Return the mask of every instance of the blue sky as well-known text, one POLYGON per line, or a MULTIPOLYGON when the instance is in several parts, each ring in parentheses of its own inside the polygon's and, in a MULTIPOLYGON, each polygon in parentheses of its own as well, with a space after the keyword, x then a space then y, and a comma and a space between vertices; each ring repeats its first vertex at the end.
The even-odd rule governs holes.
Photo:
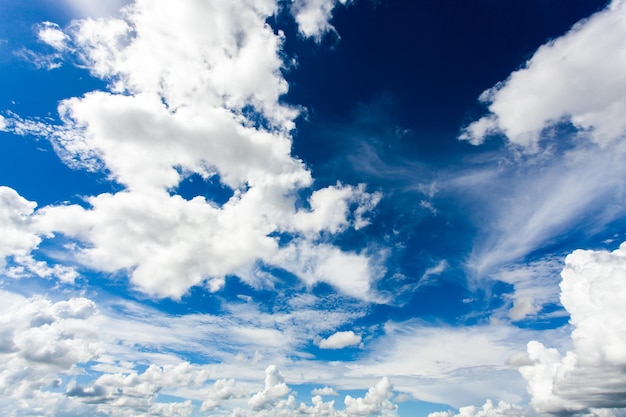
POLYGON ((625 204, 626 194, 626 5, 625 1, 479 0, 458 1, 344 0, 138 1, 8 0, 0 5, 0 285, 0 407, 15 416, 375 416, 482 417, 547 415, 626 416, 625 204))

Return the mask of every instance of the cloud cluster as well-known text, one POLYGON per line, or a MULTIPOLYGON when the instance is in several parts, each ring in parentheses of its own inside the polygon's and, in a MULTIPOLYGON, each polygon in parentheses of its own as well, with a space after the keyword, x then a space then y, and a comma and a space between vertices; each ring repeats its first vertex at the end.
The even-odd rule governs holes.
MULTIPOLYGON (((307 332, 313 334, 337 324, 330 313, 301 310, 287 315, 240 311, 232 317, 202 316, 173 318, 138 305, 112 306, 103 305, 101 312, 93 301, 82 297, 56 302, 41 298, 27 299, 7 292, 2 292, 3 304, 0 308, 0 360, 1 407, 16 416, 29 415, 44 407, 39 415, 52 416, 96 415, 118 416, 135 415, 188 416, 199 409, 201 413, 229 412, 233 410, 234 415, 297 415, 301 414, 351 416, 334 408, 334 402, 323 402, 318 395, 338 395, 333 388, 327 387, 317 393, 310 405, 295 403, 295 394, 275 365, 266 367, 264 388, 256 393, 257 371, 262 372, 262 363, 275 360, 285 363, 285 351, 294 352, 295 345, 308 342, 307 332), (185 351, 213 357, 204 365, 193 364, 180 358, 185 351), (255 348, 263 352, 253 359, 244 357, 252 352, 255 348), (278 323, 283 332, 269 330, 278 323), (296 329, 305 334, 294 334, 296 329)), ((375 414, 374 410, 395 408, 389 402, 391 386, 388 382, 374 387, 364 398, 346 399, 352 406, 375 414)), ((292 362, 290 366, 332 379, 325 370, 292 362)))
POLYGON ((562 356, 557 349, 549 348, 534 340, 528 344, 528 357, 532 363, 521 367, 520 371, 528 382, 528 390, 532 397, 532 404, 539 413, 595 413, 594 409, 626 408, 626 308, 623 301, 626 296, 625 284, 626 278, 626 242, 613 252, 576 250, 566 258, 566 265, 562 272, 561 293, 561 302, 570 314, 570 321, 574 329, 571 334, 573 349, 562 356))
POLYGON ((344 403, 345 407, 342 411, 335 408, 334 401, 324 402, 320 395, 316 395, 311 399, 312 404, 308 405, 304 403, 297 404, 294 396, 281 373, 272 365, 266 369, 265 388, 253 395, 248 402, 248 409, 236 408, 231 415, 232 417, 257 416, 290 416, 301 415, 343 417, 364 416, 380 416, 387 417, 396 416, 397 405, 389 401, 393 394, 393 387, 388 378, 383 378, 366 392, 364 397, 355 398, 349 395, 345 396, 344 403))
POLYGON ((0 310, 0 389, 2 409, 9 414, 21 415, 21 410, 28 412, 50 405, 47 415, 52 415, 62 407, 67 405, 62 401, 54 407, 58 396, 53 392, 47 392, 60 384, 59 376, 77 374, 81 372, 76 366, 97 358, 104 348, 94 328, 94 322, 97 312, 95 304, 90 300, 83 298, 75 298, 55 303, 43 298, 27 299, 2 291, 3 306, 0 310))
MULTIPOLYGON (((265 22, 280 6, 272 0, 237 2, 187 2, 183 4, 139 0, 125 7, 117 17, 77 20, 64 30, 49 22, 39 26, 39 39, 81 63, 95 76, 109 82, 109 91, 96 91, 62 101, 58 109, 62 124, 53 125, 12 115, 5 124, 13 133, 39 135, 49 139, 62 159, 73 168, 104 171, 123 188, 118 192, 85 197, 86 205, 60 205, 41 208, 37 213, 37 233, 47 236, 61 234, 75 242, 71 252, 77 262, 98 271, 127 273, 136 289, 157 297, 181 298, 191 286, 204 285, 213 291, 220 290, 227 275, 237 275, 255 287, 267 284, 256 270, 260 262, 281 267, 302 277, 307 286, 323 280, 354 297, 371 298, 372 284, 383 270, 374 268, 367 254, 345 252, 327 242, 318 246, 319 239, 368 225, 367 213, 380 201, 380 193, 368 193, 363 186, 338 185, 316 190, 299 210, 300 192, 312 186, 312 176, 301 161, 291 156, 291 130, 299 110, 282 103, 279 97, 287 91, 287 84, 281 73, 283 34, 274 32, 265 22), (195 174, 206 184, 218 184, 233 195, 224 203, 201 191, 195 198, 184 198, 176 192, 180 183, 195 174), (290 234, 293 242, 281 247, 280 234, 290 234), (327 266, 320 261, 327 257, 327 266)), ((301 5, 306 10, 317 7, 304 1, 301 5)), ((36 245, 30 244, 20 250, 27 252, 36 245)))
POLYGON ((622 116, 626 110, 626 76, 623 69, 626 65, 626 47, 623 40, 626 35, 626 3, 620 0, 614 0, 606 9, 577 24, 565 35, 541 47, 526 64, 524 68, 513 73, 506 81, 483 93, 481 100, 489 104, 490 114, 469 125, 460 138, 475 144, 481 144, 489 134, 501 132, 514 144, 533 149, 541 139, 543 130, 564 121, 570 122, 579 129, 588 132, 593 141, 605 145, 626 135, 626 123, 622 116))
POLYGON ((516 405, 501 401, 497 405, 488 399, 482 407, 470 406, 461 407, 458 413, 451 411, 430 413, 427 417, 523 417, 528 415, 528 410, 516 405))
POLYGON ((0 236, 0 267, 5 267, 5 258, 10 257, 23 258, 29 255, 30 252, 38 246, 41 240, 32 229, 32 221, 31 216, 35 209, 37 204, 22 197, 14 190, 8 187, 2 186, 0 189, 0 221, 2 225, 2 233, 0 236))

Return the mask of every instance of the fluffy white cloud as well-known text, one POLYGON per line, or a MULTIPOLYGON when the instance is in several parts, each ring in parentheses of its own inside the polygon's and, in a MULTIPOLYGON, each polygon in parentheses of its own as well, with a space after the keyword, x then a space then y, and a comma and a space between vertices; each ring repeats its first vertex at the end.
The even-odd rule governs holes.
POLYGON ((32 215, 37 205, 35 202, 29 201, 22 197, 15 190, 1 185, 0 190, 0 266, 4 266, 5 258, 10 256, 15 257, 26 257, 33 249, 37 247, 41 240, 34 232, 32 226, 32 215))
POLYGON ((35 211, 37 204, 22 197, 14 190, 8 187, 0 186, 0 269, 6 277, 17 278, 28 276, 37 276, 43 278, 55 277, 64 282, 72 282, 79 276, 74 269, 61 265, 50 265, 43 261, 37 261, 31 256, 31 252, 37 248, 41 241, 40 233, 36 225, 37 221, 35 211))
POLYGON ((589 133, 593 141, 606 144, 626 135, 626 122, 622 116, 626 111, 626 47, 623 40, 626 36, 626 2, 615 0, 606 9, 577 24, 565 35, 541 47, 526 64, 524 68, 513 73, 506 81, 483 93, 481 99, 488 103, 491 114, 469 125, 460 138, 476 144, 482 143, 487 135, 496 132, 503 132, 512 143, 532 149, 540 140, 542 130, 563 121, 570 121, 578 128, 589 133))
POLYGON ((430 413, 427 417, 503 417, 507 416, 514 417, 521 417, 529 415, 528 410, 516 405, 501 401, 496 406, 491 400, 487 400, 482 407, 470 406, 461 407, 458 413, 454 413, 453 411, 443 412, 438 412, 430 413))
POLYGON ((136 372, 111 374, 103 374, 86 387, 72 382, 68 386, 65 395, 78 401, 90 404, 98 404, 98 409, 116 415, 125 411, 133 414, 142 413, 149 415, 189 415, 193 410, 190 401, 183 401, 176 403, 162 404, 155 402, 158 393, 163 390, 192 386, 201 386, 206 380, 208 375, 198 368, 183 362, 175 365, 168 365, 161 367, 154 365, 149 366, 145 371, 140 373, 136 372), (164 414, 155 414, 159 412, 164 414))
POLYGON ((334 405, 334 401, 324 402, 320 395, 316 395, 311 399, 312 405, 303 403, 297 404, 291 390, 286 383, 284 378, 273 364, 266 369, 265 388, 253 395, 248 402, 248 409, 236 408, 230 416, 234 417, 257 416, 281 416, 288 417, 300 415, 344 417, 363 416, 382 416, 387 417, 396 416, 397 405, 389 401, 393 394, 393 387, 388 378, 383 378, 367 391, 364 397, 354 397, 347 395, 344 400, 345 408, 341 410, 337 410, 334 405))
MULTIPOLYGON (((4 291, 0 293, 4 302, 0 311, 0 398, 0 405, 4 411, 13 415, 32 415, 33 412, 42 415, 64 415, 64 409, 73 408, 60 394, 50 391, 59 385, 61 376, 82 373, 76 366, 96 358, 104 350, 94 327, 94 320, 97 314, 95 304, 90 300, 83 298, 73 298, 55 303, 43 298, 35 298, 27 299, 4 291)), ((82 408, 86 412, 95 411, 82 408)))
POLYGON ((532 404, 537 411, 543 413, 595 413, 594 409, 626 408, 626 333, 626 307, 623 302, 626 296, 626 242, 614 252, 576 250, 566 258, 561 281, 561 302, 570 314, 570 321, 574 328, 571 334, 573 348, 563 356, 555 349, 546 347, 541 343, 533 341, 528 344, 528 356, 532 363, 521 367, 520 371, 528 382, 528 389, 532 397, 532 404))
POLYGON ((341 349, 348 346, 358 345, 361 341, 361 336, 357 335, 352 331, 341 331, 333 334, 327 338, 323 339, 319 342, 319 347, 322 349, 341 349))
POLYGON ((315 396, 325 396, 323 395, 330 396, 337 396, 338 394, 336 390, 334 388, 330 387, 324 387, 322 388, 316 388, 311 391, 311 394, 315 396))
POLYGON ((517 358, 523 354, 528 340, 535 339, 558 346, 564 335, 562 330, 538 332, 520 328, 495 320, 488 325, 456 327, 436 327, 416 320, 403 323, 386 323, 385 334, 368 343, 369 352, 367 356, 347 365, 343 378, 338 378, 333 382, 339 390, 361 378, 387 376, 393 380, 395 388, 420 400, 459 407, 485 401, 485 391, 499 400, 514 404, 518 404, 528 400, 524 393, 525 380, 517 370, 509 365, 511 357, 517 358))
POLYGON ((393 404, 389 399, 393 393, 393 387, 388 378, 384 377, 374 386, 370 388, 363 398, 354 398, 348 395, 344 401, 346 407, 345 411, 347 415, 368 416, 391 416, 396 415, 397 405, 393 404))
POLYGON ((236 383, 234 379, 221 379, 216 381, 208 392, 204 401, 201 406, 201 411, 213 410, 219 407, 224 400, 243 398, 247 396, 248 392, 246 388, 236 383))
POLYGON ((61 29, 57 24, 50 22, 44 22, 39 25, 37 34, 38 38, 43 42, 49 45, 58 51, 62 51, 66 48, 68 43, 70 39, 61 29))
POLYGON ((279 400, 287 396, 291 391, 286 384, 284 378, 274 365, 268 367, 265 371, 266 376, 265 381, 265 388, 251 397, 248 402, 248 406, 253 410, 261 410, 272 406, 279 400))
POLYGON ((296 240, 278 251, 272 259, 272 263, 281 267, 294 274, 304 281, 307 285, 312 286, 318 282, 325 282, 336 288, 346 295, 365 300, 376 300, 381 297, 372 291, 372 284, 376 278, 380 277, 384 272, 376 261, 375 257, 363 253, 345 252, 332 245, 302 240, 296 240))
POLYGON ((39 37, 58 50, 64 49, 75 56, 92 74, 109 82, 109 92, 99 91, 61 101, 59 108, 62 125, 51 125, 11 115, 6 128, 20 135, 35 134, 50 139, 61 158, 71 167, 104 171, 125 189, 117 193, 86 197, 88 206, 66 205, 47 207, 38 211, 37 232, 48 237, 58 233, 75 240, 74 251, 67 248, 79 263, 102 272, 126 272, 137 289, 154 296, 180 298, 190 287, 203 284, 213 291, 221 289, 226 275, 238 275, 256 288, 268 282, 254 271, 258 262, 270 263, 302 274, 307 286, 323 280, 354 297, 371 298, 371 285, 378 276, 367 255, 347 253, 329 244, 315 250, 309 250, 320 235, 368 225, 367 213, 380 201, 380 193, 366 193, 364 185, 329 187, 313 192, 307 209, 296 210, 298 191, 312 184, 312 177, 301 161, 291 156, 291 135, 298 110, 281 103, 280 96, 288 90, 281 73, 283 37, 264 22, 279 9, 276 1, 212 2, 193 1, 182 3, 138 0, 113 17, 75 21, 64 31, 50 22, 39 29, 39 37), (232 196, 224 205, 202 195, 187 201, 175 193, 179 184, 193 173, 232 191, 232 196), (297 234, 304 249, 279 250, 279 233, 297 234), (294 271, 282 262, 296 252, 304 257, 308 270, 294 271), (330 264, 321 264, 321 256, 329 255, 330 264))
POLYGON ((307 37, 314 37, 318 42, 326 32, 334 30, 333 26, 330 23, 333 9, 339 4, 345 5, 350 0, 293 0, 291 11, 298 25, 300 33, 307 37))

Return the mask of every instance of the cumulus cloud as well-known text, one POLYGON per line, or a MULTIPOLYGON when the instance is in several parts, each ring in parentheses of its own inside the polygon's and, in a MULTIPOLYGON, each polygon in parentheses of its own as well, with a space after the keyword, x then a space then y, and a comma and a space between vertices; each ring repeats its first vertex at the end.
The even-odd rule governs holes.
POLYGON ((521 328, 496 320, 488 325, 462 326, 435 326, 415 320, 402 323, 389 322, 385 326, 385 334, 368 343, 369 354, 348 366, 344 374, 346 378, 363 378, 372 376, 392 378, 396 389, 419 400, 459 407, 485 401, 485 392, 498 399, 513 404, 517 404, 527 400, 523 395, 525 382, 517 370, 507 364, 509 358, 523 355, 526 343, 533 338, 562 348, 563 331, 559 330, 540 332, 521 328))
POLYGON ((248 402, 248 406, 253 410, 260 410, 271 406, 281 399, 287 396, 291 391, 287 386, 283 376, 274 365, 268 367, 265 371, 266 376, 265 381, 265 388, 251 397, 248 402))
MULTIPOLYGON (((320 394, 312 397, 310 405, 305 403, 297 404, 292 391, 286 383, 284 378, 273 364, 266 369, 265 388, 251 397, 248 403, 248 409, 235 408, 230 416, 251 416, 291 416, 300 415, 344 417, 363 416, 380 416, 389 417, 397 415, 397 405, 389 400, 393 395, 393 387, 388 378, 383 378, 368 390, 364 397, 354 397, 347 395, 344 400, 345 409, 341 410, 336 409, 334 401, 324 402, 320 394)), ((331 390, 324 388, 325 392, 331 390)))
POLYGON ((35 276, 46 278, 56 277, 62 281, 70 283, 74 281, 78 275, 76 271, 70 267, 59 265, 50 265, 46 262, 36 260, 31 256, 31 252, 37 249, 41 241, 40 232, 37 228, 35 210, 37 204, 24 198, 11 188, 0 185, 0 269, 6 277, 19 278, 30 276, 35 276))
POLYGON ((522 417, 528 415, 528 410, 516 405, 501 401, 495 404, 491 400, 487 400, 482 407, 470 406, 461 407, 458 413, 451 411, 430 413, 427 417, 503 417, 507 416, 516 417, 522 417))
POLYGON ((0 266, 5 266, 5 260, 8 256, 25 258, 33 249, 37 247, 41 240, 34 232, 32 226, 32 215, 37 205, 35 202, 29 201, 22 197, 14 190, 8 187, 2 186, 0 189, 0 218, 1 222, 0 247, 0 266))
POLYGON ((41 25, 38 37, 58 50, 66 50, 95 76, 109 82, 109 91, 96 91, 62 101, 58 109, 62 124, 54 125, 10 115, 5 127, 14 133, 39 135, 51 140, 59 156, 73 168, 104 171, 124 189, 116 193, 85 197, 87 205, 62 205, 45 207, 38 212, 37 229, 41 237, 61 234, 74 241, 74 251, 67 252, 80 264, 99 271, 127 273, 134 287, 153 296, 179 298, 192 286, 203 285, 215 292, 221 288, 227 275, 238 275, 256 288, 266 283, 254 270, 259 261, 283 267, 285 259, 303 255, 308 270, 298 271, 307 285, 323 280, 354 297, 371 298, 371 285, 379 275, 367 255, 347 253, 327 243, 319 249, 308 250, 321 235, 341 233, 349 228, 360 229, 368 224, 368 214, 381 198, 380 193, 368 193, 364 185, 352 186, 339 184, 312 192, 308 208, 297 210, 297 192, 312 185, 311 174, 300 160, 291 156, 291 131, 299 111, 279 101, 288 88, 281 72, 283 35, 272 30, 265 21, 279 9, 275 1, 181 3, 138 1, 124 8, 116 17, 77 20, 64 31, 49 21, 41 25), (194 173, 229 190, 233 195, 226 203, 213 201, 209 195, 186 200, 176 193, 179 184, 194 173), (289 249, 281 250, 277 234, 288 233, 299 237, 289 249), (329 255, 330 265, 320 265, 321 255, 329 255))
POLYGON ((336 288, 346 295, 365 300, 375 300, 380 297, 371 291, 373 281, 382 275, 384 271, 375 260, 366 253, 357 253, 343 251, 336 247, 325 243, 315 243, 307 240, 299 239, 280 249, 272 259, 272 263, 281 267, 297 276, 307 285, 312 286, 318 282, 325 282, 336 288))
POLYGON ((3 291, 1 295, 4 303, 0 311, 0 393, 2 409, 14 415, 27 415, 40 407, 51 406, 46 412, 42 411, 41 415, 62 415, 60 410, 71 406, 56 393, 46 391, 57 386, 61 375, 75 375, 82 372, 76 366, 97 358, 104 348, 94 328, 94 320, 98 313, 95 304, 90 300, 83 298, 72 298, 66 301, 53 302, 43 298, 26 299, 3 291))
POLYGON ((219 407, 224 400, 244 398, 247 396, 248 392, 246 388, 240 385, 238 385, 234 379, 221 379, 216 381, 208 392, 204 401, 201 406, 201 411, 213 410, 219 407))
POLYGON ((605 145, 624 136, 626 132, 626 123, 621 115, 626 111, 626 76, 623 69, 626 65, 626 47, 623 40, 626 35, 626 2, 615 0, 604 10, 577 24, 565 35, 541 47, 526 64, 523 68, 513 73, 506 81, 483 93, 480 99, 488 104, 490 114, 468 126, 460 138, 476 144, 481 144, 490 133, 501 132, 514 144, 532 149, 540 140, 542 130, 564 121, 570 122, 579 129, 590 133, 591 140, 605 145))
POLYGON ((532 405, 539 413, 597 413, 596 409, 607 409, 626 408, 626 372, 626 308, 623 302, 626 292, 624 284, 626 277, 626 242, 613 252, 576 250, 566 258, 561 281, 561 302, 570 314, 570 322, 574 328, 571 334, 573 348, 562 356, 557 349, 549 348, 537 341, 528 343, 528 358, 533 363, 520 367, 520 371, 528 383, 528 390, 532 397, 532 405))
POLYGON ((348 346, 352 346, 357 345, 361 343, 361 336, 357 335, 352 331, 341 331, 333 334, 327 338, 323 339, 319 342, 319 347, 322 349, 341 349, 348 346))
POLYGON ((311 391, 311 394, 315 396, 317 395, 322 396, 326 395, 327 396, 337 396, 338 394, 336 390, 334 388, 330 387, 325 387, 321 388, 316 388, 311 391))
POLYGON ((371 416, 369 415, 386 416, 391 416, 396 415, 397 405, 393 404, 389 399, 393 393, 393 386, 388 378, 384 377, 374 386, 370 388, 363 398, 354 398, 348 395, 344 401, 346 407, 345 411, 348 415, 371 416))

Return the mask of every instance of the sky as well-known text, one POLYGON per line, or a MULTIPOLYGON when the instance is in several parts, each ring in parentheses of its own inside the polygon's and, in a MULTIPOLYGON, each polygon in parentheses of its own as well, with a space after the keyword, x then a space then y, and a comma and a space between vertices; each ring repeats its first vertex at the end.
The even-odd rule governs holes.
POLYGON ((626 0, 586 0, 134 0, 3 0, 0 6, 0 298, 0 407, 10 416, 330 416, 439 417, 626 416, 626 163, 626 0))

